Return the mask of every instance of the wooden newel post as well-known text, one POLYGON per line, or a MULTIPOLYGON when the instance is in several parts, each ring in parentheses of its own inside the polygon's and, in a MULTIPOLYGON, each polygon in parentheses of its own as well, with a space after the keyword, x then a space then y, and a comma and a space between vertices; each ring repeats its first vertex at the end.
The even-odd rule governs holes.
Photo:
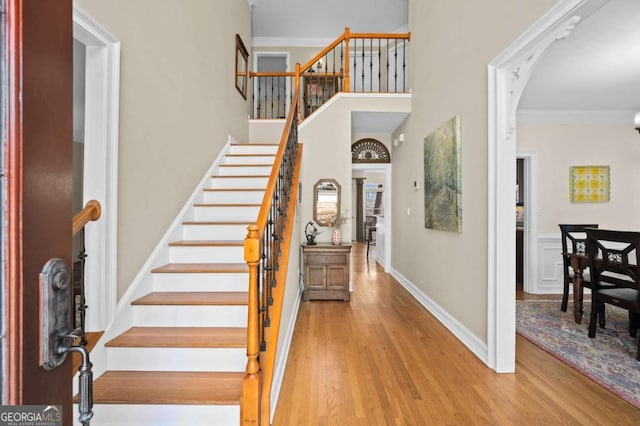
POLYGON ((260 425, 261 373, 258 357, 260 348, 259 343, 260 339, 259 332, 259 312, 258 268, 260 257, 259 233, 257 225, 249 225, 248 234, 244 241, 244 258, 249 267, 248 319, 247 330, 247 358, 246 373, 243 382, 242 397, 240 411, 241 425, 260 425))
POLYGON ((344 32, 345 44, 345 54, 344 61, 345 59, 344 68, 344 85, 343 92, 350 92, 350 82, 349 59, 349 55, 350 33, 350 28, 346 27, 344 32))

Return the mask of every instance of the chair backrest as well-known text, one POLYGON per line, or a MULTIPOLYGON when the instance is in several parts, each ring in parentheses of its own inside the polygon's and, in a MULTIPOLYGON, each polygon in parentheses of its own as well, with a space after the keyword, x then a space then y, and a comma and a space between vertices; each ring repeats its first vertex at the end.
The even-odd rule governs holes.
POLYGON ((587 228, 598 228, 599 224, 558 224, 561 231, 562 241, 562 251, 565 253, 582 253, 586 254, 586 241, 587 237, 585 232, 587 228), (571 245, 569 248, 569 242, 571 245))
MULTIPOLYGON (((586 234, 585 230, 588 228, 598 228, 598 224, 558 224, 561 231, 562 253, 581 253, 586 254, 586 234)), ((570 265, 570 261, 569 257, 563 255, 563 272, 565 281, 571 280, 571 277, 569 269, 570 265)))
POLYGON ((365 227, 368 227, 375 226, 377 222, 377 216, 371 216, 369 215, 365 217, 365 223, 364 221, 365 227))
POLYGON ((604 284, 607 288, 616 287, 640 290, 640 232, 618 231, 599 229, 587 229, 587 253, 589 257, 593 289, 595 291, 604 284))

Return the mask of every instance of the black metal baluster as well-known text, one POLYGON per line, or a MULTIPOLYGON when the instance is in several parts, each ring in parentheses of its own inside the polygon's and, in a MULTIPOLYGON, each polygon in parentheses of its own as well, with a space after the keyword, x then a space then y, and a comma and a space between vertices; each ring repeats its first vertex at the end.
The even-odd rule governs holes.
POLYGON ((271 81, 270 87, 270 91, 271 93, 270 98, 271 112, 269 118, 274 118, 274 76, 270 76, 270 83, 271 81))
POLYGON ((390 92, 389 87, 389 83, 390 77, 389 73, 390 71, 389 52, 389 40, 387 40, 386 45, 386 80, 387 80, 386 84, 386 88, 387 92, 390 92))
POLYGON ((353 39, 354 44, 353 53, 354 60, 353 69, 353 77, 354 75, 353 82, 353 91, 357 93, 357 76, 358 78, 357 69, 357 54, 356 50, 357 46, 357 39, 353 39))
POLYGON ((344 61, 344 47, 345 41, 344 41, 340 43, 340 68, 341 75, 342 91, 345 91, 344 82, 345 75, 343 75, 345 70, 344 65, 343 67, 344 61))
POLYGON ((398 54, 397 43, 397 39, 395 39, 394 61, 395 66, 394 67, 394 92, 398 91, 397 83, 398 77, 398 67, 397 58, 398 54))
POLYGON ((403 40, 402 44, 403 48, 403 63, 402 67, 403 77, 403 93, 406 93, 406 82, 407 78, 406 67, 406 54, 405 50, 407 46, 407 44, 406 40, 403 40))
POLYGON ((365 81, 365 39, 363 38, 361 43, 362 43, 361 51, 362 49, 361 57, 362 61, 361 82, 361 91, 365 93, 365 85, 364 87, 365 81))
POLYGON ((380 64, 381 64, 381 40, 382 39, 378 38, 378 58, 377 62, 378 66, 378 92, 382 92, 382 88, 381 79, 382 76, 380 64))
MULTIPOLYGON (((85 267, 87 255, 85 245, 85 230, 83 226, 81 230, 81 250, 77 257, 78 259, 80 273, 79 280, 79 294, 80 298, 79 305, 75 307, 79 315, 80 338, 81 336, 80 344, 86 347, 87 343, 85 331, 86 331, 86 311, 88 307, 86 304, 85 283, 85 267)), ((74 329, 79 325, 75 323, 76 317, 74 313, 74 329)), ((74 306, 76 302, 75 291, 74 292, 74 306)), ((75 289, 75 281, 74 283, 74 291, 75 289)))
POLYGON ((258 109, 260 114, 259 118, 265 118, 264 113, 264 107, 262 97, 262 93, 264 89, 265 78, 260 76, 259 80, 258 95, 258 109))
POLYGON ((277 88, 276 93, 277 91, 277 103, 276 101, 277 109, 277 113, 275 118, 280 118, 281 98, 281 76, 277 76, 276 78, 277 84, 277 88))
POLYGON ((372 46, 373 40, 374 39, 370 38, 370 92, 373 92, 373 50, 372 46))

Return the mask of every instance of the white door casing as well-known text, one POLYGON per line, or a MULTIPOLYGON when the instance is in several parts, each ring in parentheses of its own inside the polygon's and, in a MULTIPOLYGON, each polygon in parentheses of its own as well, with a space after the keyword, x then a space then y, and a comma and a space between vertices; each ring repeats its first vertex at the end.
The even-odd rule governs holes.
POLYGON ((73 10, 73 38, 86 46, 85 81, 85 134, 84 141, 83 204, 92 199, 98 200, 103 208, 99 221, 89 223, 85 228, 85 244, 87 256, 85 270, 86 303, 88 307, 86 314, 86 330, 91 331, 105 330, 112 321, 115 313, 117 292, 117 211, 118 189, 118 131, 120 56, 120 41, 81 9, 74 5, 73 10))

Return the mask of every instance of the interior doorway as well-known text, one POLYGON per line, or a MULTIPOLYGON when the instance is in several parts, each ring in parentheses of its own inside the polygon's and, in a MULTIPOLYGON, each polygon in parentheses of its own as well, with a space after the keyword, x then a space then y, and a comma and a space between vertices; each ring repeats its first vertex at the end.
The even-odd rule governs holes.
MULTIPOLYGON (((357 194, 356 187, 356 179, 364 179, 362 195, 362 218, 357 218, 356 222, 363 221, 365 216, 372 215, 376 217, 376 229, 375 233, 376 255, 375 259, 387 273, 391 268, 391 241, 392 237, 391 228, 391 202, 392 198, 391 177, 391 163, 377 164, 361 164, 352 164, 352 194, 357 194)), ((351 209, 355 216, 357 210, 357 197, 353 195, 351 209)), ((352 226, 352 240, 356 240, 357 228, 352 226)))

